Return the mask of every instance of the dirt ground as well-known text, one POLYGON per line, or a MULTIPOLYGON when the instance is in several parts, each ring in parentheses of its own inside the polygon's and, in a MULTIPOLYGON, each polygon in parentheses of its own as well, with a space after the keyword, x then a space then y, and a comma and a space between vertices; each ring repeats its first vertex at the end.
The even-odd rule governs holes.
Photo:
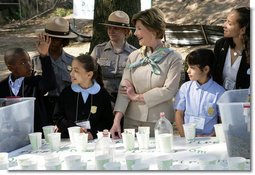
MULTIPOLYGON (((160 7, 165 14, 166 21, 170 23, 183 24, 205 24, 222 25, 225 18, 227 14, 233 7, 238 6, 249 6, 250 1, 248 0, 190 0, 175 0, 171 1, 163 0, 153 0, 153 6, 160 7)), ((35 30, 44 28, 45 23, 49 17, 54 13, 52 12, 43 16, 27 21, 18 21, 13 23, 0 26, 0 81, 8 72, 3 61, 3 55, 6 50, 13 47, 21 47, 27 50, 31 56, 36 53, 36 49, 35 45, 36 37, 35 30)), ((80 53, 84 53, 88 52, 90 44, 89 42, 79 42, 74 39, 68 47, 64 48, 67 52, 75 56, 79 55, 80 53)), ((82 33, 91 37, 92 33, 92 20, 80 20, 76 19, 75 22, 78 32, 82 33)), ((202 46, 174 47, 173 48, 180 52, 184 58, 191 50, 198 47, 202 47, 213 48, 213 46, 202 46)), ((73 23, 72 16, 67 16, 66 19, 73 23)))

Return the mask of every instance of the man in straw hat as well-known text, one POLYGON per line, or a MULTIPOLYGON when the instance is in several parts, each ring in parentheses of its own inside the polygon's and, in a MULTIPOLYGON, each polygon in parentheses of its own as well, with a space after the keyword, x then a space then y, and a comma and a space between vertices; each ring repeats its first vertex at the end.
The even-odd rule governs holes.
MULTIPOLYGON (((77 36, 76 34, 70 31, 69 22, 65 19, 61 17, 51 17, 47 22, 44 29, 39 30, 38 32, 42 33, 43 35, 48 36, 51 38, 51 43, 49 49, 48 55, 50 56, 55 75, 56 76, 57 88, 53 90, 48 92, 45 96, 46 107, 48 112, 48 116, 52 117, 53 111, 54 111, 55 103, 56 103, 61 91, 67 86, 71 84, 70 74, 69 70, 71 66, 71 63, 73 59, 72 55, 66 53, 62 48, 68 45, 69 45, 69 39, 74 38, 78 37, 77 36)), ((34 69, 37 73, 37 74, 41 74, 41 64, 40 60, 38 56, 34 56, 32 60, 32 64, 34 69)))
POLYGON ((104 85, 105 87, 111 95, 113 104, 115 102, 116 98, 120 81, 121 81, 122 74, 129 54, 137 49, 125 40, 130 36, 132 27, 130 27, 130 21, 129 17, 125 12, 117 10, 113 12, 109 15, 108 20, 104 23, 99 23, 107 27, 108 36, 110 40, 106 42, 99 44, 94 48, 91 54, 92 57, 97 60, 98 64, 101 66, 104 85))

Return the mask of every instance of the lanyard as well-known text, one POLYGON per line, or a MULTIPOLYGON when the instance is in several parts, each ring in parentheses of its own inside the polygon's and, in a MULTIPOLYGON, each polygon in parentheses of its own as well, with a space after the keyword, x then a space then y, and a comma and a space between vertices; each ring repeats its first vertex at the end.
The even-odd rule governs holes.
MULTIPOLYGON (((79 92, 77 96, 76 109, 76 122, 78 117, 79 103, 79 98, 80 94, 79 92)), ((93 103, 93 96, 91 93, 91 107, 93 103)), ((90 111, 89 115, 87 119, 89 121, 91 114, 91 108, 90 106, 90 111)))

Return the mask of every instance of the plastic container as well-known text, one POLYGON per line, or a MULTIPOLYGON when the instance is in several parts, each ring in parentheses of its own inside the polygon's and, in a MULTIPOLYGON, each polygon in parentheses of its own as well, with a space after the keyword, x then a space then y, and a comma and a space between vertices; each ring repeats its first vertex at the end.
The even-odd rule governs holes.
POLYGON ((95 146, 95 155, 96 169, 99 170, 104 170, 104 164, 108 162, 112 162, 113 160, 115 147, 114 143, 109 136, 110 133, 109 133, 107 129, 103 130, 103 134, 102 138, 100 138, 97 142, 95 146))
POLYGON ((30 144, 28 134, 33 132, 34 130, 34 102, 35 98, 31 97, 26 97, 28 98, 9 98, 11 99, 4 98, 0 98, 0 152, 10 152, 14 150, 22 147, 26 145, 30 144))
POLYGON ((251 116, 245 116, 244 113, 244 106, 248 103, 247 100, 249 90, 247 89, 242 89, 240 90, 231 90, 224 92, 222 96, 220 98, 217 103, 219 107, 220 114, 222 121, 227 147, 229 157, 241 157, 250 158, 251 154, 250 152, 251 142, 250 127, 251 123, 246 119, 251 116))
MULTIPOLYGON (((162 150, 160 148, 159 139, 159 135, 162 134, 172 134, 172 136, 173 136, 173 129, 172 125, 169 120, 165 117, 165 113, 163 112, 160 113, 160 117, 159 119, 156 123, 154 129, 155 138, 156 150, 158 151, 162 150)), ((173 141, 171 136, 171 142, 170 140, 171 148, 173 148, 173 141)))

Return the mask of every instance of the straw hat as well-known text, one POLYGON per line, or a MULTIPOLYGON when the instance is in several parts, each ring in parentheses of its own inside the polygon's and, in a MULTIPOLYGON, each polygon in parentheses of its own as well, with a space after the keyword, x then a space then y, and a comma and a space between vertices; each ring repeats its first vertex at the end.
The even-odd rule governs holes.
POLYGON ((124 12, 119 10, 116 11, 112 12, 109 16, 107 21, 104 23, 98 23, 100 24, 108 26, 118 27, 123 28, 134 29, 136 28, 130 27, 129 21, 130 22, 129 16, 124 12))
POLYGON ((69 22, 65 19, 61 17, 51 17, 47 22, 45 26, 45 29, 40 29, 35 32, 41 32, 49 36, 59 38, 76 38, 77 36, 76 34, 70 31, 69 22))

